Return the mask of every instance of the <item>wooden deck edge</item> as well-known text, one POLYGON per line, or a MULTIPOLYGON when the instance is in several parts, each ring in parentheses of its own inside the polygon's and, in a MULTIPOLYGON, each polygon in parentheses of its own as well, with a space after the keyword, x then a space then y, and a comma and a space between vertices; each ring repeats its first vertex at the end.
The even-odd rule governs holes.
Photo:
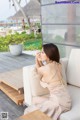
POLYGON ((19 94, 18 91, 12 88, 5 84, 1 82, 0 85, 0 90, 1 90, 12 100, 18 105, 22 105, 24 100, 24 94, 19 94))
POLYGON ((23 88, 24 87, 18 88, 17 88, 11 85, 7 82, 3 80, 0 80, 0 83, 3 83, 16 90, 20 93, 18 94, 24 93, 23 88))

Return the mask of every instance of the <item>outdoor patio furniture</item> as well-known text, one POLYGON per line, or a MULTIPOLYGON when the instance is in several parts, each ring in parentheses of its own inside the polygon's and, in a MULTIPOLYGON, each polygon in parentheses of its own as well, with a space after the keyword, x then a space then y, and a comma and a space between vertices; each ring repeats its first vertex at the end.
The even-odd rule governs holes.
POLYGON ((20 92, 20 89, 24 88, 23 87, 23 82, 22 69, 17 69, 15 70, 14 70, 6 72, 0 73, 0 78, 1 82, 5 83, 6 84, 11 87, 20 92))
POLYGON ((0 73, 0 90, 2 90, 7 96, 13 100, 16 104, 21 105, 23 104, 24 99, 23 84, 22 69, 16 69, 18 70, 9 71, 4 73, 0 73))
POLYGON ((24 100, 24 96, 23 92, 20 92, 20 93, 16 90, 13 88, 2 82, 0 84, 0 90, 2 91, 11 99, 18 105, 22 105, 24 100))
MULTIPOLYGON (((67 58, 62 58, 61 61, 62 65, 65 65, 63 66, 64 80, 65 78, 68 85, 68 89, 72 99, 72 107, 70 111, 63 113, 61 115, 59 120, 80 120, 80 49, 72 49, 72 50, 70 54, 69 58, 65 59, 67 58)), ((44 96, 46 93, 48 96, 48 92, 47 88, 46 90, 42 90, 45 89, 45 88, 40 87, 39 80, 38 81, 37 77, 34 76, 35 78, 33 79, 33 72, 32 72, 35 66, 36 65, 31 65, 33 66, 24 67, 23 70, 23 77, 24 81, 23 79, 24 89, 24 103, 27 105, 32 105, 33 103, 33 99, 38 96, 42 96, 40 95, 44 96), (36 82, 37 81, 39 82, 36 82)))

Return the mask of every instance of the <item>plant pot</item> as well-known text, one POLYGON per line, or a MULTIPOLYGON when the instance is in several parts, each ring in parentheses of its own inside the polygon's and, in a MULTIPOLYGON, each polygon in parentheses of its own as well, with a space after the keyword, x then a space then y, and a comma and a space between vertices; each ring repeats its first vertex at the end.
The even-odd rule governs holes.
POLYGON ((10 52, 11 54, 16 56, 22 54, 22 48, 23 48, 22 44, 12 44, 14 45, 9 45, 10 52))

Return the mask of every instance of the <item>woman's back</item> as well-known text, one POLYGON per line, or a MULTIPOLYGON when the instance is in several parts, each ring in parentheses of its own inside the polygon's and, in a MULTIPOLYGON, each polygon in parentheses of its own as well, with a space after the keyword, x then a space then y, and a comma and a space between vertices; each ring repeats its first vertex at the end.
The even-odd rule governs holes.
POLYGON ((56 87, 58 85, 66 85, 66 83, 64 79, 63 80, 62 72, 62 68, 61 64, 54 61, 50 63, 49 63, 46 65, 41 67, 39 71, 41 74, 42 72, 42 82, 47 83, 49 84, 47 85, 52 85, 54 87, 55 86, 56 87))

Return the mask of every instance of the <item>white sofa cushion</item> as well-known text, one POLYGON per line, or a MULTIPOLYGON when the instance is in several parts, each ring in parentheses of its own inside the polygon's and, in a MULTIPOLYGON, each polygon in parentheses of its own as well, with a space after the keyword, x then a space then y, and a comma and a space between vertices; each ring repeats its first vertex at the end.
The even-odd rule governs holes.
POLYGON ((60 62, 62 66, 62 73, 63 77, 67 84, 67 78, 66 74, 68 61, 68 58, 62 58, 61 57, 60 62))
MULTIPOLYGON (((25 80, 24 81, 26 81, 25 85, 27 83, 28 84, 27 81, 29 81, 29 83, 30 85, 28 85, 28 86, 26 85, 26 87, 30 87, 31 88, 31 94, 32 94, 32 96, 40 96, 40 95, 46 95, 46 94, 49 94, 49 90, 47 88, 44 88, 40 85, 40 79, 41 79, 41 76, 37 72, 35 67, 35 65, 27 66, 23 68, 23 76, 25 80)), ((27 89, 27 88, 26 88, 27 89)), ((29 89, 29 88, 28 89, 29 89)))
POLYGON ((68 83, 72 85, 74 85, 80 87, 80 49, 72 49, 72 51, 71 51, 68 63, 67 69, 67 73, 68 83))
POLYGON ((49 94, 49 90, 47 88, 43 88, 40 84, 40 81, 41 77, 37 72, 35 67, 34 65, 33 69, 30 70, 29 68, 29 72, 32 74, 30 74, 30 78, 29 78, 32 91, 32 95, 35 96, 37 96, 49 94))
POLYGON ((74 86, 68 85, 68 86, 72 100, 72 109, 69 111, 65 113, 61 114, 60 119, 58 120, 80 120, 80 88, 74 86))
POLYGON ((36 97, 37 96, 49 94, 49 92, 47 88, 43 88, 40 84, 40 77, 37 73, 35 67, 35 65, 30 65, 23 68, 23 77, 24 81, 23 79, 24 89, 24 104, 28 105, 32 105, 33 103, 33 97, 36 97))

